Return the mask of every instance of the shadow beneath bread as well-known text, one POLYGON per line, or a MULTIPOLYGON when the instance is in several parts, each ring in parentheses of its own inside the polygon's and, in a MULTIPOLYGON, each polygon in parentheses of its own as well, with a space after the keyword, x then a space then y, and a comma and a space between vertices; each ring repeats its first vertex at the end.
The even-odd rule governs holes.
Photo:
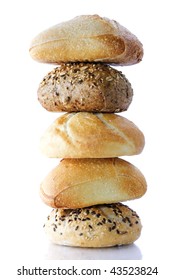
POLYGON ((49 244, 47 251, 45 255, 45 260, 140 260, 142 259, 142 255, 140 249, 134 244, 122 246, 118 246, 109 248, 83 248, 73 247, 61 246, 53 244, 49 244))

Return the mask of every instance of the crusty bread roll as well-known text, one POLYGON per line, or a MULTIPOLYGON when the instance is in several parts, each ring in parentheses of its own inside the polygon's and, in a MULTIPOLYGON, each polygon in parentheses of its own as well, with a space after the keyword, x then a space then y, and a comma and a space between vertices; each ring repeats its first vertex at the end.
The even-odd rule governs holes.
POLYGON ((139 170, 135 166, 128 162, 119 158, 110 158, 106 159, 63 159, 56 168, 53 169, 46 177, 41 184, 40 191, 40 195, 43 201, 49 206, 57 208, 81 208, 94 205, 115 203, 138 198, 144 195, 147 187, 145 178, 139 170))
POLYGON ((48 217, 46 222, 44 226, 45 231, 49 238, 52 242, 61 245, 73 246, 82 247, 109 247, 111 246, 128 244, 132 243, 139 238, 141 231, 142 226, 139 218, 137 214, 127 206, 117 203, 118 204, 105 205, 93 206, 88 208, 76 209, 53 209, 51 213, 48 217))
POLYGON ((98 63, 71 63, 67 64, 63 64, 47 74, 41 82, 38 91, 38 99, 42 106, 49 111, 53 111, 60 112, 58 111, 75 112, 79 111, 98 112, 119 112, 127 110, 132 100, 133 92, 131 85, 124 75, 110 66, 98 63))
POLYGON ((83 16, 78 16, 69 21, 58 24, 44 31, 35 37, 31 43, 30 52, 32 58, 40 62, 53 63, 59 64, 62 63, 81 61, 88 62, 105 62, 120 65, 129 65, 137 63, 143 58, 143 50, 142 45, 135 35, 134 35, 124 27, 117 22, 116 21, 101 17, 97 15, 81 15, 83 16))
POLYGON ((106 158, 139 154, 142 150, 144 146, 144 135, 133 123, 125 118, 115 114, 79 112, 80 113, 67 113, 62 115, 53 122, 53 124, 49 127, 41 138, 40 144, 41 152, 49 157, 62 158, 106 158))

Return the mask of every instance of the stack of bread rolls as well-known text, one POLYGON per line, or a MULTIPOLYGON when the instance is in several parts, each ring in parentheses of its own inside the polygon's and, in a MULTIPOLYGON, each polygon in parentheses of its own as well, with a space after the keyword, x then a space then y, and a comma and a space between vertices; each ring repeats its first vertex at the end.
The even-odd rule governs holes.
POLYGON ((118 114, 122 111, 126 111, 131 103, 133 95, 133 90, 130 83, 124 75, 112 66, 125 65, 130 65, 140 62, 143 56, 143 50, 142 45, 132 33, 115 21, 95 15, 83 15, 52 27, 36 36, 31 43, 30 52, 32 58, 40 62, 57 64, 56 68, 44 77, 38 88, 38 100, 45 109, 52 112, 64 112, 51 125, 45 132, 41 139, 41 151, 48 157, 61 159, 58 165, 46 177, 41 184, 40 190, 41 198, 46 204, 53 208, 44 226, 46 232, 52 242, 62 245, 85 247, 106 247, 133 243, 140 235, 142 226, 138 214, 120 202, 139 198, 146 193, 146 182, 144 176, 135 166, 119 157, 140 154, 144 146, 144 135, 134 123, 118 114))

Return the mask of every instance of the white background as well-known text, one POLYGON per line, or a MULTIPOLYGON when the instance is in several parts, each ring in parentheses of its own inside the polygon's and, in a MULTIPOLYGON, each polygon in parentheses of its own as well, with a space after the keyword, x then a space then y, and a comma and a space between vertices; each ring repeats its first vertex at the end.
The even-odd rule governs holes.
POLYGON ((0 241, 2 242, 1 253, 6 260, 13 258, 13 265, 17 259, 19 265, 26 261, 35 261, 70 259, 102 259, 155 261, 157 265, 163 260, 167 267, 174 249, 174 160, 175 151, 174 98, 175 93, 174 84, 175 41, 174 36, 175 17, 174 16, 173 1, 107 0, 91 0, 57 1, 53 0, 45 1, 36 0, 24 1, 20 0, 12 1, 8 0, 0 3, 1 52, 0 65, 1 76, 0 85, 0 127, 1 193, 0 212, 1 218, 0 241), (40 137, 44 131, 57 117, 58 113, 50 113, 43 109, 37 100, 37 88, 44 75, 55 66, 35 62, 31 58, 28 51, 31 41, 35 35, 47 28, 60 22, 68 20, 80 14, 98 14, 118 21, 136 35, 144 45, 144 57, 142 62, 136 65, 119 68, 130 81, 134 90, 134 96, 133 101, 127 112, 121 115, 133 121, 145 134, 146 142, 145 149, 140 155, 131 157, 125 159, 136 165, 146 177, 148 185, 148 190, 146 195, 140 199, 126 203, 141 216, 143 227, 142 235, 134 245, 125 247, 99 250, 67 248, 52 245, 47 239, 43 232, 42 226, 50 210, 39 198, 39 185, 48 172, 57 164, 58 160, 45 158, 39 153, 38 146, 40 137))

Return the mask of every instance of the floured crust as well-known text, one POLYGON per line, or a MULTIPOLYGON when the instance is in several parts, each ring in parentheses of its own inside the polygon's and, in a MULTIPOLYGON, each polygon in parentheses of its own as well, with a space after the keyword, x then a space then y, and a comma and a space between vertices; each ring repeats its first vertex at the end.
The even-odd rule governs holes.
POLYGON ((49 206, 57 208, 80 208, 100 204, 107 204, 125 201, 135 199, 143 196, 147 189, 146 181, 142 173, 133 165, 126 161, 119 158, 111 158, 109 159, 63 159, 56 168, 53 169, 46 177, 41 184, 40 191, 40 195, 43 201, 49 206))
POLYGON ((44 77, 38 89, 38 99, 42 106, 49 111, 56 112, 62 111, 69 112, 87 111, 88 112, 119 112, 127 110, 132 100, 133 92, 131 85, 124 75, 122 73, 107 65, 99 63, 68 63, 66 64, 61 64, 61 66, 54 69, 44 77))
POLYGON ((41 152, 49 157, 68 158, 107 158, 128 155, 140 154, 144 146, 144 134, 139 130, 135 124, 125 118, 115 114, 109 114, 80 112, 78 113, 67 113, 57 118, 53 124, 49 127, 41 138, 40 144, 41 152))
POLYGON ((132 210, 128 207, 120 203, 115 204, 95 206, 81 209, 53 209, 51 213, 48 217, 46 222, 44 226, 44 229, 48 237, 53 243, 61 245, 83 247, 108 247, 112 246, 128 244, 132 243, 140 237, 141 231, 142 226, 139 217, 136 212, 132 210))
POLYGON ((103 18, 97 15, 81 15, 83 16, 78 16, 69 21, 58 24, 44 31, 35 37, 31 43, 30 52, 32 58, 40 62, 53 63, 57 64, 77 61, 102 62, 110 63, 118 65, 129 65, 137 63, 143 58, 143 50, 141 42, 137 38, 137 37, 117 22, 106 18, 103 18))

